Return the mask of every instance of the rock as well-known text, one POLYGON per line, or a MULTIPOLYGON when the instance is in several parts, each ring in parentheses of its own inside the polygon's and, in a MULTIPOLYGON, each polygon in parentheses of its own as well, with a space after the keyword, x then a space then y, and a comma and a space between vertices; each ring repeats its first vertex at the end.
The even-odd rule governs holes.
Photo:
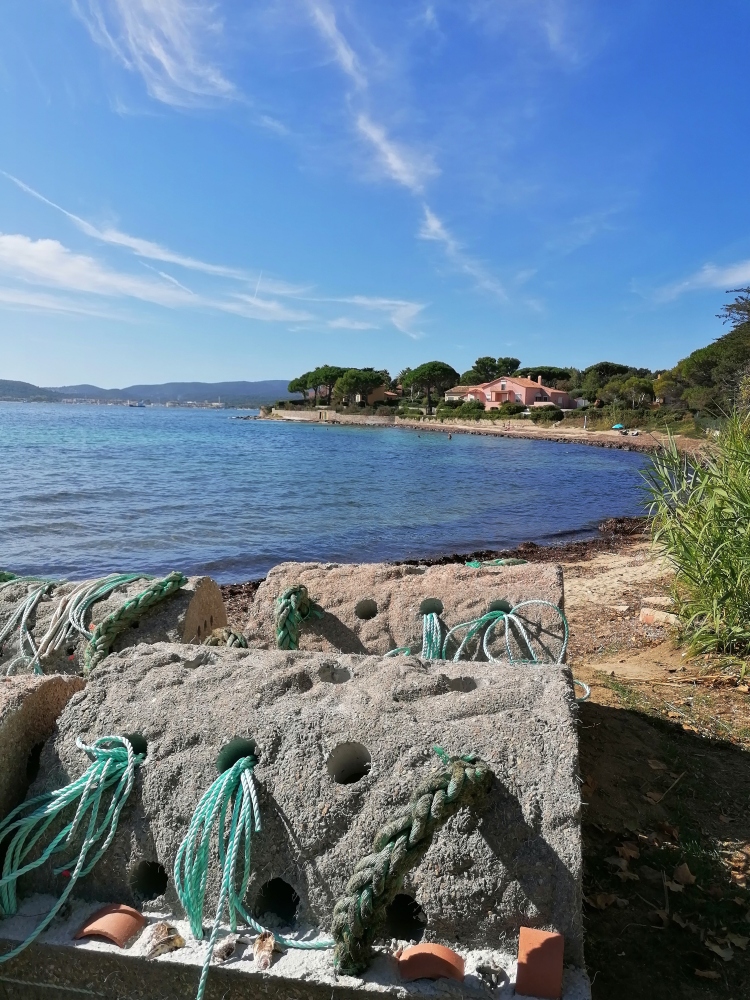
POLYGON ((77 677, 49 676, 0 677, 0 820, 22 801, 38 761, 43 743, 52 735, 57 718, 70 698, 84 687, 83 679, 77 677))
MULTIPOLYGON (((274 601, 290 585, 305 584, 311 597, 325 610, 323 618, 310 618, 301 626, 300 649, 381 655, 395 648, 409 646, 414 653, 421 649, 423 601, 438 601, 443 622, 448 628, 483 615, 495 601, 505 601, 512 606, 530 599, 541 599, 563 609, 563 571, 553 564, 531 564, 515 566, 487 566, 477 569, 454 564, 431 567, 383 564, 363 564, 283 563, 273 568, 258 589, 246 628, 249 646, 256 648, 275 648, 274 601)), ((555 660, 563 642, 561 617, 551 608, 531 605, 519 612, 526 620, 539 658, 555 660)), ((505 655, 500 628, 493 643, 496 656, 505 655)), ((528 654, 514 642, 514 656, 528 659, 528 654)))
POLYGON ((640 622, 647 625, 660 624, 678 626, 680 621, 679 617, 675 614, 655 609, 643 607, 640 613, 640 622))
MULTIPOLYGON (((263 828, 253 841, 253 871, 245 903, 253 913, 262 890, 268 909, 272 881, 297 892, 299 921, 328 930, 334 905, 359 859, 368 854, 375 831, 439 763, 432 749, 436 743, 452 754, 478 752, 497 775, 482 813, 460 810, 436 836, 420 865, 407 876, 403 892, 415 897, 427 919, 424 938, 482 948, 515 943, 521 924, 554 929, 565 935, 570 961, 582 962, 580 805, 575 702, 570 671, 564 666, 501 666, 479 662, 424 662, 420 659, 210 648, 203 663, 187 667, 184 645, 135 646, 111 655, 93 673, 86 689, 60 717, 57 734, 45 749, 34 793, 55 787, 82 773, 88 762, 76 747, 76 738, 138 732, 148 741, 148 752, 110 848, 89 876, 75 887, 79 897, 101 901, 136 902, 132 876, 141 861, 162 865, 169 876, 166 892, 152 905, 181 913, 172 878, 175 858, 196 804, 217 776, 215 763, 221 748, 236 737, 254 738, 261 753, 256 775, 263 828)), ((215 859, 207 882, 206 920, 214 913, 219 893, 215 859)), ((48 869, 40 869, 27 880, 24 891, 48 891, 53 883, 48 869)))

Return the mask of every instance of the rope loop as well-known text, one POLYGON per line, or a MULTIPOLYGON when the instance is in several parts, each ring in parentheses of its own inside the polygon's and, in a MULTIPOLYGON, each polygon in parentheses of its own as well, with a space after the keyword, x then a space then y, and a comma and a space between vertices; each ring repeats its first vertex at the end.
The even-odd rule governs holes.
POLYGON ((78 881, 93 869, 113 840, 121 812, 133 787, 136 767, 145 760, 145 754, 136 754, 129 737, 105 736, 88 745, 79 738, 76 745, 93 760, 82 775, 61 789, 41 794, 19 805, 0 824, 0 844, 8 839, 0 884, 0 917, 13 916, 17 911, 17 882, 21 876, 43 865, 56 854, 74 852, 73 841, 80 841, 77 855, 54 869, 54 874, 67 877, 67 882, 57 902, 27 938, 12 950, 0 955, 0 964, 17 956, 46 929, 63 906, 78 881), (74 808, 73 818, 62 826, 36 858, 29 860, 32 853, 46 832, 65 811, 74 808), (104 794, 110 790, 108 806, 104 794))
POLYGON ((222 646, 238 648, 248 648, 248 642, 245 636, 241 633, 226 627, 221 627, 213 630, 205 640, 203 644, 209 646, 222 646))
POLYGON ((106 617, 96 628, 85 651, 84 664, 84 673, 88 675, 109 653, 118 635, 138 620, 155 605, 173 595, 189 581, 181 572, 173 571, 163 579, 152 582, 144 591, 127 601, 117 610, 106 617))
POLYGON ((478 807, 486 796, 494 777, 489 765, 476 754, 449 756, 442 748, 434 747, 443 766, 426 777, 414 791, 408 804, 398 808, 374 836, 372 852, 358 862, 342 896, 335 904, 331 932, 335 942, 334 963, 339 973, 355 975, 367 968, 371 957, 372 945, 385 921, 387 908, 402 887, 405 874, 418 864, 428 849, 436 832, 463 806, 478 807))
POLYGON ((314 615, 319 618, 323 616, 323 611, 310 599, 307 588, 300 584, 288 588, 276 599, 274 608, 276 637, 278 649, 295 650, 299 648, 299 632, 301 624, 314 615))

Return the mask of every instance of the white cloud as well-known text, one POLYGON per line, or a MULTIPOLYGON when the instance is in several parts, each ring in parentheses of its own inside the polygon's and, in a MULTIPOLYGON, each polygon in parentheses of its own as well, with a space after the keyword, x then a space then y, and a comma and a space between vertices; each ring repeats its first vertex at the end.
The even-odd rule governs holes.
POLYGON ((725 290, 732 290, 737 287, 750 285, 750 260, 746 260, 727 265, 721 266, 708 263, 692 275, 681 281, 665 286, 657 292, 657 300, 662 301, 673 300, 683 293, 695 290, 709 288, 719 288, 725 290))
POLYGON ((377 329, 378 325, 370 322, 352 319, 346 316, 342 316, 329 321, 326 325, 332 329, 361 330, 377 329))
POLYGON ((418 234, 421 239, 435 242, 441 245, 448 260, 455 269, 471 277, 477 287, 494 295, 502 300, 507 300, 507 294, 501 283, 487 270, 483 264, 465 253, 463 246, 449 231, 435 213, 425 203, 423 207, 424 217, 418 234))
POLYGON ((361 113, 356 120, 357 129, 371 144, 377 152, 383 169, 390 178, 408 189, 414 194, 423 192, 425 181, 431 176, 436 175, 439 171, 430 157, 420 153, 394 141, 390 138, 385 128, 373 121, 368 115, 361 113))
POLYGON ((424 335, 414 329, 414 322, 424 309, 424 304, 409 301, 367 296, 354 296, 335 300, 342 303, 357 305, 369 310, 385 312, 393 326, 401 332, 413 339, 419 339, 424 335))
POLYGON ((338 27, 334 11, 329 3, 324 0, 309 0, 308 4, 313 21, 320 34, 328 44, 333 56, 341 69, 358 88, 365 88, 368 82, 356 54, 338 27))
POLYGON ((85 303, 32 289, 23 289, 0 287, 0 304, 6 307, 27 311, 44 312, 53 312, 58 314, 81 315, 107 319, 124 319, 112 312, 85 303))
POLYGON ((222 23, 217 19, 215 5, 201 0, 73 0, 73 7, 95 42, 112 53, 128 69, 141 75, 151 96, 168 105, 184 107, 199 104, 210 98, 230 98, 235 96, 235 88, 212 62, 206 51, 212 41, 218 41, 222 33, 222 23))

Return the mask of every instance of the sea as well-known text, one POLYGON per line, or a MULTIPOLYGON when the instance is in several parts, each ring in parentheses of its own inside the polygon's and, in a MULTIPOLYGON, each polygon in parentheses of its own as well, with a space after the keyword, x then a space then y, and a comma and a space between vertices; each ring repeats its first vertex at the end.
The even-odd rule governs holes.
POLYGON ((410 559, 513 547, 524 540, 547 544, 594 536, 603 518, 643 514, 641 471, 649 459, 641 454, 565 443, 426 432, 403 428, 332 426, 236 419, 242 411, 175 408, 19 403, 0 403, 0 570, 73 579, 121 571, 206 573, 225 583, 262 577, 273 565, 288 560, 348 562, 410 559))

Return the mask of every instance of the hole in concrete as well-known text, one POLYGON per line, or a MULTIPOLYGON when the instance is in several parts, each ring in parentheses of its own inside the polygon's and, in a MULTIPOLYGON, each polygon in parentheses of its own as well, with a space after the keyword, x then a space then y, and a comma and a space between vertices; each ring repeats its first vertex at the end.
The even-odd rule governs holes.
POLYGON ((336 684, 343 683, 351 679, 351 673, 347 668, 338 666, 335 662, 331 663, 323 663, 320 667, 318 673, 320 680, 326 682, 336 684))
POLYGON ((335 782, 341 784, 354 784, 370 773, 371 765, 371 755, 365 746, 356 742, 348 742, 337 745, 328 756, 327 763, 328 773, 335 782))
POLYGON ((130 884, 134 895, 140 900, 144 902, 155 899, 163 894, 167 890, 168 878, 165 868, 159 863, 154 861, 141 860, 136 866, 130 877, 130 884))
POLYGON ((442 614, 444 607, 442 601, 436 598, 426 598, 421 603, 419 609, 419 615, 425 615, 433 613, 438 614, 442 614))
POLYGON ((412 896, 402 893, 396 895, 387 908, 383 936, 387 938, 395 938, 399 940, 420 941, 423 937, 427 921, 423 909, 412 896))
POLYGON ((147 741, 140 733, 127 733, 124 738, 128 740, 133 748, 133 752, 137 755, 147 755, 147 741))
POLYGON ((477 689, 477 684, 473 677, 464 676, 456 678, 448 679, 448 690, 466 693, 477 689))
POLYGON ((65 651, 67 656, 72 656, 75 654, 76 648, 75 646, 69 646, 71 647, 67 647, 65 651))
POLYGON ((259 754, 257 745, 253 739, 247 738, 236 737, 221 748, 216 760, 216 767, 219 773, 223 773, 232 767, 240 760, 245 757, 253 757, 257 760, 259 754))
POLYGON ((300 901, 299 895, 291 885, 282 879, 277 877, 263 884, 260 889, 255 903, 255 918, 262 922, 269 922, 263 917, 274 916, 283 924, 290 925, 295 922, 300 901))
POLYGON ((42 742, 34 745, 31 749, 28 755, 26 765, 26 779, 29 785, 33 783, 39 773, 41 753, 45 744, 42 742))
POLYGON ((378 607, 376 601, 372 599, 363 599, 358 602, 355 607, 355 616, 361 620, 369 620, 375 617, 378 612, 378 607))
POLYGON ((214 620, 214 619, 212 615, 210 617, 210 624, 213 628, 214 620))
POLYGON ((133 629, 137 629, 141 626, 140 625, 139 621, 136 621, 132 622, 130 627, 133 629))
POLYGON ((493 601, 489 606, 487 610, 491 612, 496 611, 502 611, 506 613, 512 611, 512 605, 506 600, 501 599, 493 601))

